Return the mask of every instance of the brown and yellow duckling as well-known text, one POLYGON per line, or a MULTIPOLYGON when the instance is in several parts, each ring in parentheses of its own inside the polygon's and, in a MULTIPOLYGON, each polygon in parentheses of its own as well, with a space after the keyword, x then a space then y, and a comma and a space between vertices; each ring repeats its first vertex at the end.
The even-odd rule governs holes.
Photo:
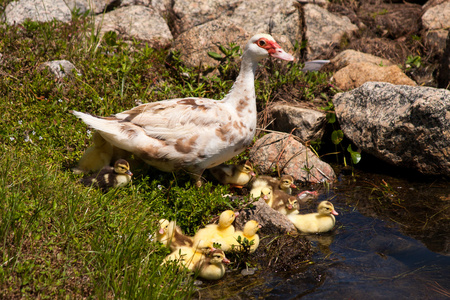
POLYGON ((299 205, 298 200, 296 196, 290 195, 285 192, 281 190, 276 190, 278 191, 274 191, 273 199, 271 207, 275 210, 285 215, 294 214, 298 214, 299 205))
POLYGON ((256 178, 252 183, 252 187, 250 193, 254 197, 258 197, 262 189, 266 187, 271 187, 274 191, 281 190, 289 194, 292 194, 292 188, 298 187, 294 183, 294 178, 290 175, 283 175, 280 179, 269 176, 263 175, 256 178))
POLYGON ((133 174, 131 173, 129 164, 125 159, 120 159, 115 162, 114 167, 107 166, 102 168, 98 174, 87 177, 81 179, 80 182, 87 186, 93 185, 98 187, 105 192, 114 187, 119 187, 124 186, 131 182, 131 177, 133 174))
POLYGON ((231 187, 240 188, 244 187, 255 175, 252 164, 247 161, 241 161, 240 163, 227 165, 225 164, 221 164, 215 167, 209 169, 210 173, 223 185, 230 185, 231 187))
POLYGON ((186 267, 188 270, 193 271, 200 266, 205 259, 206 259, 206 255, 215 250, 211 241, 201 240, 197 242, 195 247, 182 246, 177 249, 170 254, 163 260, 163 265, 169 261, 176 261, 179 266, 186 267))
POLYGON ((205 259, 198 264, 198 267, 196 267, 196 271, 198 271, 198 276, 204 279, 209 280, 218 280, 222 278, 225 274, 226 270, 225 264, 231 263, 226 257, 224 251, 219 249, 215 249, 217 250, 212 251, 208 254, 207 254, 205 259))

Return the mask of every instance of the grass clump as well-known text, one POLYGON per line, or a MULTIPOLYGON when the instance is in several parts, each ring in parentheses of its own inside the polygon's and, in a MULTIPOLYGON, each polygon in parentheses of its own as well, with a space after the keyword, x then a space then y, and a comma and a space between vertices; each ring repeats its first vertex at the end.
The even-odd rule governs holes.
MULTIPOLYGON (((0 51, 2 55, 0 90, 0 109, 3 113, 0 124, 0 246, 2 257, 0 263, 0 297, 5 298, 124 298, 157 299, 189 298, 194 290, 193 281, 170 265, 162 267, 161 263, 168 250, 151 240, 160 218, 175 219, 185 232, 190 235, 222 211, 239 205, 223 195, 229 192, 222 186, 214 186, 209 182, 199 189, 191 188, 187 174, 139 170, 130 186, 103 194, 99 191, 78 184, 79 177, 70 171, 90 143, 91 131, 68 111, 75 110, 107 116, 130 108, 140 101, 148 102, 177 97, 199 96, 220 99, 228 92, 234 80, 230 74, 237 74, 237 57, 231 56, 228 66, 222 66, 222 73, 231 78, 206 77, 201 70, 185 67, 178 53, 169 54, 166 49, 154 49, 138 41, 125 42, 115 34, 109 32, 100 43, 88 18, 74 15, 73 21, 68 24, 55 21, 46 23, 26 22, 21 25, 0 27, 0 51), (78 68, 69 77, 57 78, 41 64, 52 60, 68 60, 78 68)), ((260 108, 284 93, 285 85, 314 87, 319 76, 322 88, 327 89, 323 75, 300 75, 298 64, 283 67, 271 63, 260 71, 256 83, 260 108), (268 72, 277 74, 269 80, 268 72)), ((313 99, 316 92, 311 92, 305 99, 313 99)))

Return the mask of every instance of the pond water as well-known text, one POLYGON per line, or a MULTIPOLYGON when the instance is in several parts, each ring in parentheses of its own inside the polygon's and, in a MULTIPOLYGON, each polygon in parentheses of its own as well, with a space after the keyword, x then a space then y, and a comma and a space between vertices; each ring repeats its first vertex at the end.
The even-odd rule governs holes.
POLYGON ((448 182, 419 182, 382 175, 370 175, 361 173, 355 177, 341 175, 338 183, 328 191, 322 189, 321 194, 313 205, 323 200, 331 200, 339 214, 335 228, 331 233, 309 236, 314 252, 310 263, 300 270, 283 272, 266 270, 257 271, 254 275, 242 276, 239 271, 228 272, 222 281, 201 285, 196 297, 203 299, 380 299, 450 299, 450 187, 448 182))

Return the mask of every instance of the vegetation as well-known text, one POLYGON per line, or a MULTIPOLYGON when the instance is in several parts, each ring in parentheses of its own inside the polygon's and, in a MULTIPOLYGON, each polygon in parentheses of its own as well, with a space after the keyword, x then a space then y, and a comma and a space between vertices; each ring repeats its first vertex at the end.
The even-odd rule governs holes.
MULTIPOLYGON (((132 169, 135 176, 131 186, 103 194, 99 191, 78 184, 79 175, 74 175, 71 170, 90 143, 91 133, 82 122, 69 113, 71 109, 101 115, 108 115, 128 109, 140 102, 149 102, 176 97, 199 96, 220 99, 228 92, 238 71, 238 50, 234 44, 231 49, 223 48, 225 59, 221 59, 220 77, 184 65, 179 54, 163 49, 153 49, 138 41, 125 42, 114 33, 109 33, 100 41, 87 17, 75 16, 69 25, 55 21, 47 23, 27 22, 21 25, 0 27, 1 78, 0 87, 0 110, 4 113, 0 123, 0 246, 2 257, 0 264, 0 297, 5 298, 138 298, 142 299, 189 298, 194 290, 193 281, 172 266, 159 266, 168 251, 151 239, 160 218, 175 219, 187 234, 193 234, 197 229, 210 221, 211 217, 226 209, 241 205, 222 195, 229 193, 225 187, 208 183, 199 189, 191 188, 188 176, 182 173, 161 173, 151 168, 132 169), (41 67, 44 62, 63 59, 71 62, 78 68, 69 76, 58 80, 47 68, 41 67)), ((330 95, 334 92, 327 82, 327 76, 319 73, 303 74, 298 63, 280 65, 269 62, 258 74, 256 83, 260 109, 283 95, 297 101, 308 101, 320 98, 321 92, 330 95)))

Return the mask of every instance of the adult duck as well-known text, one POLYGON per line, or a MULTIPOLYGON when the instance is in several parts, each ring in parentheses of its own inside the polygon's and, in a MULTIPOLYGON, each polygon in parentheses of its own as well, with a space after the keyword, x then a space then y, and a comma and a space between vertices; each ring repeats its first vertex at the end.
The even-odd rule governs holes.
POLYGON ((270 57, 291 61, 295 58, 284 51, 269 34, 257 34, 250 39, 246 45, 243 52, 240 72, 230 92, 220 101, 203 98, 195 98, 173 99, 144 104, 110 117, 100 117, 76 111, 71 111, 74 115, 82 119, 85 123, 99 132, 103 138, 114 146, 132 153, 139 157, 147 163, 163 171, 170 172, 179 169, 185 169, 191 176, 198 187, 202 185, 201 177, 204 170, 218 165, 234 157, 247 148, 252 142, 256 129, 257 114, 254 81, 256 68, 262 59, 270 57))

